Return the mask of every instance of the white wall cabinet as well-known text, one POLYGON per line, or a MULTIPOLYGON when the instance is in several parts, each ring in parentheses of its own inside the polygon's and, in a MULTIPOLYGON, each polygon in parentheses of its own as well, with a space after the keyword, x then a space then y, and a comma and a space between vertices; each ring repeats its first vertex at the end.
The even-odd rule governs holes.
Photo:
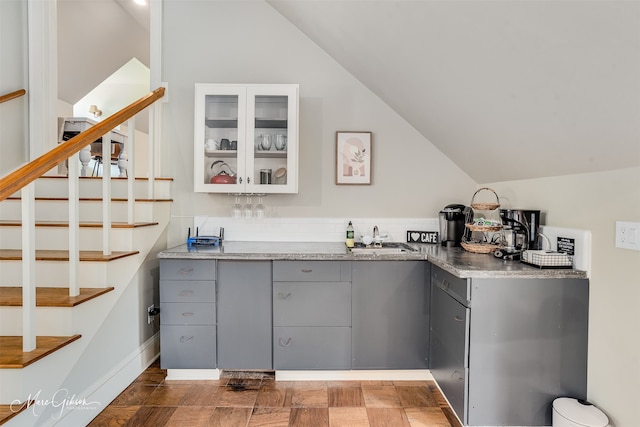
POLYGON ((195 84, 194 171, 194 188, 196 192, 223 193, 298 193, 298 85, 195 84))

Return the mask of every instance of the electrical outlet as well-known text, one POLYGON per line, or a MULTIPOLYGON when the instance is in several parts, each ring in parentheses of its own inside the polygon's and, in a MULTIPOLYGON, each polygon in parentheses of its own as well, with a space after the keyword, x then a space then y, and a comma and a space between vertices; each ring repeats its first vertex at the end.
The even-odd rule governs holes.
POLYGON ((640 223, 636 222, 630 222, 616 221, 616 247, 620 248, 640 251, 640 223))
POLYGON ((152 305, 148 307, 148 316, 147 318, 148 324, 151 324, 153 321, 155 314, 155 306, 153 303, 152 305))

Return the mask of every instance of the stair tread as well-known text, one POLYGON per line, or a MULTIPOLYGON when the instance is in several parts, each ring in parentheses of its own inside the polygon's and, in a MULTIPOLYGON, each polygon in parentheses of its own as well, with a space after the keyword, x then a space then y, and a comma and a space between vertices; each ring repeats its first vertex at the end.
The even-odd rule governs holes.
MULTIPOLYGON (((57 287, 36 287, 36 306, 41 307, 73 307, 114 290, 114 287, 98 288, 80 288, 80 295, 73 297, 69 297, 69 288, 57 287)), ((22 306, 22 287, 0 287, 0 306, 22 306)))
POLYGON ((69 336, 36 336, 36 349, 29 352, 22 352, 23 337, 19 336, 0 336, 0 369, 21 369, 41 359, 80 338, 80 334, 69 336))
MULTIPOLYGON (((114 251, 109 255, 105 255, 100 251, 92 251, 82 250, 80 253, 80 261, 93 261, 106 262, 125 257, 134 255, 139 253, 139 251, 114 251)), ((47 261, 69 261, 69 252, 66 250, 36 250, 36 260, 47 261)), ((22 260, 22 250, 18 249, 0 249, 0 260, 22 260)))
POLYGON ((10 404, 0 404, 0 425, 4 424, 17 415, 21 412, 27 409, 29 406, 28 404, 20 403, 14 403, 10 404))
MULTIPOLYGON (((135 228, 158 225, 158 222, 137 222, 133 224, 129 224, 125 222, 112 222, 111 224, 112 228, 135 228)), ((36 221, 36 227, 68 227, 68 222, 60 221, 36 221)), ((101 228, 103 224, 96 221, 92 222, 86 221, 81 221, 79 224, 80 227, 93 228, 101 228)), ((0 220, 0 226, 21 226, 22 221, 18 220, 0 220)))

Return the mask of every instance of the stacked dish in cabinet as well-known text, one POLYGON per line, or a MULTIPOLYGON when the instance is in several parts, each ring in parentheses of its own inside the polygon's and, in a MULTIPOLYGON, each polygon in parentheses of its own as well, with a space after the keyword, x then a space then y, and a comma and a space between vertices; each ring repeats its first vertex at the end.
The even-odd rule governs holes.
POLYGON ((502 236, 501 232, 503 228, 499 213, 500 203, 497 193, 493 189, 484 187, 477 190, 472 197, 471 203, 472 213, 466 218, 465 229, 461 243, 462 247, 469 252, 478 253, 490 253, 496 250, 499 246, 502 236))

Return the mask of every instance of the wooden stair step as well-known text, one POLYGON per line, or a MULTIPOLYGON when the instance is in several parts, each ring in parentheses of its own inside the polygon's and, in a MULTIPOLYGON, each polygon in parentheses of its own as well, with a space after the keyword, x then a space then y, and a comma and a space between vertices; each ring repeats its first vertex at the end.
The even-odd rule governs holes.
MULTIPOLYGON (((73 307, 114 290, 114 287, 98 288, 80 288, 80 295, 73 297, 69 297, 69 288, 57 287, 36 287, 36 307, 73 307)), ((22 287, 0 287, 0 306, 22 306, 22 287)))
MULTIPOLYGON (((137 228, 158 225, 158 222, 137 222, 133 224, 129 224, 125 222, 111 222, 111 228, 137 228)), ((68 227, 68 222, 58 221, 37 221, 35 225, 37 227, 68 227)), ((80 222, 79 225, 82 228, 102 228, 103 224, 97 221, 95 222, 80 222)), ((4 220, 0 222, 0 226, 22 226, 22 221, 4 220)))
MULTIPOLYGON (((114 251, 109 255, 105 255, 100 251, 84 251, 80 251, 80 261, 91 261, 106 262, 134 255, 139 253, 139 251, 114 251)), ((36 260, 45 261, 69 261, 69 252, 66 250, 36 250, 36 260)), ((18 249, 0 249, 0 260, 22 260, 22 250, 18 249)))
POLYGON ((19 336, 0 336, 0 369, 21 369, 41 359, 80 338, 82 336, 78 334, 71 336, 36 336, 36 349, 29 352, 22 352, 23 337, 19 336))
POLYGON ((33 401, 29 401, 28 403, 20 403, 4 404, 0 404, 0 425, 4 424, 17 415, 28 408, 33 401))

